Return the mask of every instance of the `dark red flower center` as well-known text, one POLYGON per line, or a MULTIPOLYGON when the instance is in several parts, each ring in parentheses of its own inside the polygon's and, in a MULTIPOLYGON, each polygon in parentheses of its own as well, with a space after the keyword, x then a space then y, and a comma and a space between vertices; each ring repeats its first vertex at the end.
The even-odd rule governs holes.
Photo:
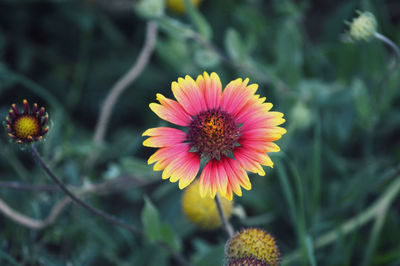
POLYGON ((209 159, 220 159, 222 155, 228 155, 236 145, 240 135, 239 127, 231 115, 219 109, 213 109, 202 112, 195 116, 189 127, 188 140, 191 144, 192 150, 209 159))

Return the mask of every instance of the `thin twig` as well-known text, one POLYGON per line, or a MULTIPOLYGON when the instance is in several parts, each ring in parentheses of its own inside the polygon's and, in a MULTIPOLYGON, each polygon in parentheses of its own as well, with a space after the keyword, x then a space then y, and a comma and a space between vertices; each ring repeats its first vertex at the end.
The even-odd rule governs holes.
POLYGON ((26 216, 16 211, 5 203, 1 198, 0 201, 0 210, 3 214, 11 219, 16 222, 24 226, 34 229, 42 229, 45 225, 44 221, 34 219, 26 216))
POLYGON ((89 211, 94 214, 102 218, 110 223, 115 224, 121 227, 138 235, 142 235, 142 231, 139 229, 125 222, 94 207, 90 205, 84 201, 79 198, 65 186, 61 180, 54 174, 43 160, 35 147, 31 145, 31 150, 35 158, 39 164, 49 176, 60 188, 66 194, 76 203, 89 211))
MULTIPOLYGON (((55 223, 62 211, 73 201, 67 196, 54 205, 49 214, 45 219, 41 220, 34 219, 18 212, 9 206, 2 200, 0 198, 0 211, 6 216, 12 220, 26 227, 37 230, 43 229, 55 223)), ((91 185, 77 192, 76 194, 81 197, 91 193, 95 193, 103 195, 129 188, 143 186, 151 183, 154 181, 147 181, 145 182, 139 179, 136 179, 132 177, 121 177, 116 179, 110 180, 102 183, 91 185)), ((58 186, 54 186, 57 191, 61 191, 58 186)), ((22 187, 28 187, 33 185, 22 184, 24 185, 22 187)), ((21 187, 19 185, 18 189, 21 187)))
MULTIPOLYGON (((112 224, 117 225, 139 236, 143 236, 143 232, 139 229, 134 226, 127 223, 117 218, 94 207, 82 200, 76 195, 69 190, 58 177, 54 174, 43 160, 35 147, 31 145, 31 150, 35 158, 39 164, 54 182, 59 186, 62 191, 69 196, 71 200, 89 211, 94 214, 102 218, 112 224)), ((170 246, 163 242, 156 242, 157 245, 167 250, 176 259, 183 265, 191 265, 182 255, 172 250, 170 246)))
POLYGON ((222 207, 218 194, 215 196, 215 200, 220 218, 222 222, 222 224, 227 233, 230 239, 231 238, 234 236, 234 231, 232 226, 227 219, 223 211, 222 207))
POLYGON ((146 66, 154 49, 156 43, 157 35, 157 22, 148 22, 147 26, 145 42, 137 60, 135 63, 123 77, 117 81, 111 89, 104 102, 101 108, 100 115, 96 125, 95 132, 93 139, 94 143, 99 144, 103 142, 106 132, 108 124, 113 108, 119 97, 124 91, 142 72, 146 66))
POLYGON ((52 185, 45 185, 25 184, 21 183, 10 181, 12 182, 3 181, 1 182, 0 183, 0 188, 4 188, 9 189, 27 191, 34 191, 32 192, 41 191, 59 191, 59 190, 58 186, 52 185))

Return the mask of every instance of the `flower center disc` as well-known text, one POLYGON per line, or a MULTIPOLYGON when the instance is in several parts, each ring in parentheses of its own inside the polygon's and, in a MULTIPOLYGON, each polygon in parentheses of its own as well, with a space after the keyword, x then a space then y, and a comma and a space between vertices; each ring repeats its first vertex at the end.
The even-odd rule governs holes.
POLYGON ((232 151, 239 138, 240 134, 239 128, 231 115, 218 109, 205 111, 196 115, 190 125, 188 135, 188 139, 191 144, 194 151, 210 159, 220 159, 222 155, 226 155, 231 151, 232 151))
POLYGON ((40 126, 39 122, 36 117, 35 117, 31 115, 24 115, 18 118, 17 118, 13 124, 13 127, 15 131, 16 136, 22 139, 28 139, 29 136, 34 137, 39 135, 40 131, 40 126))

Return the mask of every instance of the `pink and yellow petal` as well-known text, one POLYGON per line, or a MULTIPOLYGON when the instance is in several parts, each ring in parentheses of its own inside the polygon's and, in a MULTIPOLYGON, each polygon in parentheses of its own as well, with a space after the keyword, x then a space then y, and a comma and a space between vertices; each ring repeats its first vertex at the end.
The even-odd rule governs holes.
POLYGON ((279 127, 273 126, 275 127, 267 128, 257 128, 241 130, 241 139, 262 140, 271 141, 271 139, 275 140, 280 138, 282 135, 286 133, 286 129, 279 127))
POLYGON ((189 152, 190 148, 190 146, 186 143, 182 143, 172 146, 158 149, 154 154, 150 156, 148 160, 148 164, 153 164, 153 163, 158 161, 176 157, 178 155, 181 153, 189 152))
POLYGON ((165 147, 172 146, 176 144, 181 143, 187 138, 186 133, 180 130, 174 128, 164 127, 160 127, 156 128, 152 128, 145 131, 142 135, 143 136, 151 136, 143 142, 143 145, 149 147, 165 147))
POLYGON ((219 107, 222 93, 222 85, 219 76, 214 72, 210 74, 209 76, 207 72, 204 72, 203 75, 199 75, 196 80, 196 82, 200 89, 204 97, 206 105, 208 109, 215 109, 219 107))
MULTIPOLYGON (((253 97, 253 99, 249 100, 247 103, 240 111, 236 116, 236 118, 239 123, 243 123, 247 121, 248 119, 252 118, 256 118, 263 117, 267 119, 270 115, 269 114, 270 109, 274 106, 270 103, 263 103, 264 100, 265 102, 265 97, 258 99, 256 98, 258 97, 253 97)), ((254 95, 257 96, 259 95, 254 95)))
POLYGON ((163 179, 169 178, 171 182, 177 182, 179 179, 179 188, 182 189, 189 185, 193 181, 197 174, 199 170, 200 166, 200 159, 197 154, 189 152, 185 154, 174 159, 166 168, 163 173, 163 179))
POLYGON ((234 156, 236 160, 240 165, 242 167, 246 170, 255 173, 259 174, 260 176, 264 176, 265 172, 260 164, 260 158, 257 158, 259 157, 248 153, 245 148, 241 147, 239 147, 233 151, 234 156))
POLYGON ((221 109, 229 113, 235 117, 246 103, 254 97, 254 94, 258 88, 258 84, 252 84, 248 86, 247 85, 250 79, 246 78, 243 82, 243 80, 239 78, 229 83, 224 90, 222 94, 221 101, 221 109))
POLYGON ((178 82, 172 82, 171 86, 174 96, 177 100, 183 107, 188 114, 194 116, 202 111, 206 110, 206 106, 204 98, 200 89, 196 82, 188 75, 184 79, 179 77, 178 82))
POLYGON ((216 194, 217 190, 217 184, 215 181, 216 171, 216 167, 214 164, 214 160, 210 160, 205 166, 200 176, 200 184, 199 189, 200 187, 200 193, 201 197, 206 197, 204 196, 208 195, 212 198, 214 198, 216 194))
POLYGON ((250 190, 251 188, 251 183, 248 176, 246 172, 239 164, 236 160, 231 159, 228 161, 232 170, 235 174, 237 179, 242 187, 247 190, 250 190))
POLYGON ((255 151, 263 153, 272 152, 279 152, 280 150, 279 146, 276 144, 268 140, 258 140, 246 139, 242 138, 239 142, 243 147, 254 150, 255 151))
POLYGON ((160 149, 149 158, 149 164, 156 162, 154 166, 154 170, 159 171, 164 169, 162 175, 162 179, 167 179, 169 178, 171 182, 175 182, 180 180, 179 187, 182 189, 191 183, 197 174, 199 170, 200 166, 200 157, 195 153, 189 152, 190 146, 186 143, 182 143, 174 146, 162 148, 160 149))
POLYGON ((167 121, 177 125, 183 126, 187 126, 189 125, 191 121, 191 117, 183 108, 179 103, 173 100, 169 99, 165 97, 161 94, 157 94, 157 99, 162 104, 151 103, 149 106, 154 113, 161 118, 167 121))
POLYGON ((216 168, 216 172, 215 181, 217 184, 218 191, 220 195, 226 197, 227 186, 228 184, 228 179, 227 174, 225 170, 223 161, 221 160, 219 161, 215 161, 214 164, 216 168))
POLYGON ((227 157, 225 160, 224 164, 225 170, 227 174, 229 183, 228 184, 227 192, 229 189, 239 196, 242 196, 242 192, 240 186, 240 178, 237 176, 241 171, 239 173, 235 173, 233 169, 232 168, 231 164, 236 162, 232 162, 232 163, 229 161, 235 161, 232 159, 227 157))

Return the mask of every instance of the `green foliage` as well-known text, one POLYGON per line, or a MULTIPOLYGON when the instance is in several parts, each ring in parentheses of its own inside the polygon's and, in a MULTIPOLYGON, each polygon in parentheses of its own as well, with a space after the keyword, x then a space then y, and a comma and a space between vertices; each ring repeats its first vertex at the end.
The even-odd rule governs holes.
POLYGON ((137 235, 106 222, 74 204, 63 203, 65 195, 58 191, 32 158, 29 149, 20 149, 8 140, 6 129, 0 134, 0 200, 16 211, 39 222, 48 220, 58 204, 66 204, 51 225, 39 230, 22 225, 0 212, 0 265, 180 265, 175 254, 181 254, 194 265, 223 265, 226 236, 224 230, 200 231, 183 216, 181 208, 182 191, 176 185, 161 179, 161 175, 147 164, 147 159, 156 150, 142 146, 142 133, 148 128, 170 125, 150 111, 148 103, 155 102, 156 92, 172 99, 171 82, 187 74, 195 78, 204 71, 219 73, 223 86, 233 79, 250 77, 250 82, 259 84, 258 94, 274 104, 272 110, 285 113, 287 134, 277 142, 282 152, 269 154, 274 163, 274 169, 266 168, 266 177, 249 174, 253 189, 235 198, 235 210, 231 221, 236 231, 243 227, 256 226, 268 231, 275 237, 281 252, 283 265, 400 265, 399 163, 400 159, 400 75, 398 63, 392 49, 375 38, 367 42, 349 42, 345 33, 350 29, 343 21, 352 21, 357 15, 356 10, 372 12, 378 24, 378 32, 400 45, 400 26, 396 13, 397 1, 319 1, 203 0, 199 7, 185 0, 187 13, 179 14, 170 11, 163 0, 144 0, 138 1, 118 0, 50 1, 1 1, 0 6, 0 117, 5 118, 12 103, 21 106, 23 98, 47 107, 50 117, 50 132, 38 147, 45 160, 58 176, 86 201, 140 229, 144 233, 137 235), (145 41, 146 23, 155 20, 159 29, 155 50, 143 72, 126 89, 113 108, 104 141, 99 144, 93 142, 93 134, 102 107, 110 89, 135 63, 145 41), (35 188, 47 185, 45 190, 25 190, 6 187, 4 181, 35 188), (89 159, 95 152, 97 156, 91 164, 89 159), (100 188, 95 192, 89 190, 99 184, 100 188))
POLYGON ((161 239, 161 224, 159 214, 156 208, 151 201, 147 198, 145 198, 145 203, 144 208, 141 215, 142 223, 146 237, 150 240, 153 241, 157 241, 161 239))

